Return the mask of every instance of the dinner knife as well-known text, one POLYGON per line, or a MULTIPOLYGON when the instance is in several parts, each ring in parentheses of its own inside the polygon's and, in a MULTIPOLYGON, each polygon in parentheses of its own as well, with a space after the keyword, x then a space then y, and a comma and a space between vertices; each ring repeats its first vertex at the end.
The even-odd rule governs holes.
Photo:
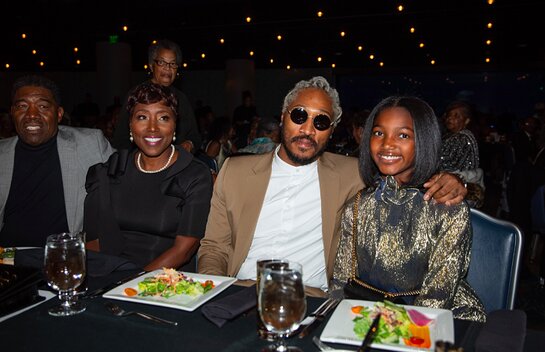
POLYGON ((364 352, 369 351, 369 347, 372 342, 373 341, 378 329, 379 322, 381 317, 381 316, 380 312, 374 319, 361 344, 358 350, 358 352, 364 352))
POLYGON ((302 330, 299 332, 298 337, 302 338, 306 336, 316 328, 323 320, 327 314, 339 304, 340 299, 328 299, 317 309, 306 318, 303 321, 301 325, 303 326, 302 330))
POLYGON ((147 273, 147 271, 142 271, 135 274, 117 281, 95 290, 87 293, 81 296, 83 297, 80 298, 89 299, 95 298, 100 296, 104 293, 118 286, 136 278, 147 273))

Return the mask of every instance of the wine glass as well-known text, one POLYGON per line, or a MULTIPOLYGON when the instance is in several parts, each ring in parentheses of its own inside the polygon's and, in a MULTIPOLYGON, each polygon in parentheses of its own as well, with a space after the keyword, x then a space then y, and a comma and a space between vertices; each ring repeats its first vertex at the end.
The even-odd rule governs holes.
POLYGON ((278 352, 291 351, 302 351, 298 348, 286 345, 285 339, 292 332, 298 328, 306 312, 306 301, 302 279, 302 268, 301 264, 291 261, 283 261, 279 263, 271 263, 264 268, 260 281, 258 300, 258 306, 260 317, 267 330, 276 334, 278 338, 276 343, 265 348, 261 351, 274 351, 278 352))
POLYGON ((44 261, 44 269, 48 285, 55 290, 59 291, 58 296, 61 302, 59 306, 52 307, 48 311, 50 315, 57 316, 68 316, 77 314, 85 311, 85 305, 77 300, 77 296, 75 291, 84 281, 86 274, 86 259, 85 246, 82 236, 68 233, 61 233, 48 236, 46 241, 44 261))
MULTIPOLYGON (((287 263, 284 265, 288 265, 287 261, 280 258, 270 257, 259 259, 256 262, 256 296, 259 297, 260 282, 263 271, 266 267, 272 264, 283 263, 287 263)), ((273 341, 277 338, 276 334, 271 331, 267 330, 258 314, 257 321, 257 333, 260 338, 265 339, 269 341, 273 341)))

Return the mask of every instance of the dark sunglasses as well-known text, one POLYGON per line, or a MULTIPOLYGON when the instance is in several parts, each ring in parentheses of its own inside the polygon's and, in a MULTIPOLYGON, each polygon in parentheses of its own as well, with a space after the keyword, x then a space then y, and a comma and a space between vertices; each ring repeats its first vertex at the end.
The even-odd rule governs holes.
MULTIPOLYGON (((309 116, 308 112, 304 108, 300 107, 294 107, 289 113, 291 119, 295 124, 301 125, 305 123, 309 116)), ((330 128, 333 124, 329 116, 322 114, 317 114, 313 119, 313 124, 315 128, 320 131, 324 131, 330 128)))

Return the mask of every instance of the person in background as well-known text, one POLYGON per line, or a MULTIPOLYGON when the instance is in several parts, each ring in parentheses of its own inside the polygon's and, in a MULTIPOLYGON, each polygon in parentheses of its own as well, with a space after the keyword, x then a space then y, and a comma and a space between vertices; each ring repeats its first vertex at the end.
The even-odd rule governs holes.
POLYGON ((472 237, 469 207, 464 202, 449 207, 425 200, 422 186, 437 170, 440 154, 441 136, 437 119, 432 109, 426 102, 414 97, 393 97, 382 100, 372 111, 365 125, 359 161, 360 173, 367 187, 348 201, 342 213, 339 248, 336 257, 331 287, 335 289, 343 287, 355 273, 358 284, 371 286, 373 291, 389 292, 401 295, 406 304, 453 310, 454 318, 481 321, 486 318, 483 306, 474 291, 464 279, 469 266, 472 237))
MULTIPOLYGON (((193 109, 186 96, 182 91, 172 85, 178 74, 178 70, 182 62, 182 54, 179 45, 167 39, 163 39, 154 44, 151 44, 148 49, 148 62, 151 72, 151 82, 170 88, 175 95, 178 102, 178 121, 176 127, 176 131, 177 143, 189 152, 195 152, 201 145, 201 137, 199 133, 193 109)), ((127 99, 121 110, 116 122, 112 144, 116 149, 129 148, 131 144, 128 125, 129 117, 127 113, 126 105, 127 99)))
MULTIPOLYGON (((324 296, 333 271, 333 266, 338 240, 338 231, 342 207, 363 185, 358 173, 357 159, 332 153, 325 152, 330 137, 341 116, 342 110, 337 92, 324 77, 318 76, 298 82, 284 99, 281 116, 281 144, 269 153, 228 158, 219 173, 214 188, 206 231, 198 253, 198 269, 200 273, 232 276, 242 280, 256 280, 256 260, 267 257, 281 257, 299 262, 303 265, 305 284, 312 296, 324 296)), ((449 204, 461 202, 466 190, 456 177, 445 173, 433 177, 425 186, 429 187, 425 198, 449 204)))
POLYGON ((256 134, 257 137, 253 139, 251 143, 247 146, 238 150, 236 154, 261 154, 270 152, 275 149, 280 141, 279 133, 280 129, 279 123, 275 118, 261 117, 257 125, 256 134))
POLYGON ((96 165, 89 169, 86 185, 88 193, 85 203, 84 229, 88 237, 95 240, 87 244, 88 248, 125 258, 149 271, 162 268, 181 268, 185 271, 195 271, 194 255, 203 236, 209 210, 212 190, 212 179, 208 167, 183 148, 173 145, 178 110, 176 98, 169 88, 152 82, 145 82, 135 88, 130 94, 126 104, 130 117, 129 121, 130 135, 136 147, 131 150, 124 149, 112 155, 106 163, 96 165))
POLYGON ((352 118, 351 125, 351 129, 352 141, 343 147, 340 153, 347 156, 359 157, 363 128, 366 120, 370 112, 369 110, 362 110, 354 113, 352 118))
POLYGON ((237 152, 237 150, 233 142, 235 134, 231 121, 226 117, 217 117, 212 123, 210 127, 209 134, 210 139, 205 148, 205 154, 210 158, 214 159, 217 165, 217 171, 219 171, 227 158, 237 152))
POLYGON ((29 246, 44 247, 47 235, 57 233, 82 231, 84 200, 86 195, 85 186, 85 177, 90 166, 106 161, 114 151, 100 130, 59 126, 64 113, 58 86, 47 77, 31 75, 18 78, 13 85, 11 113, 17 136, 0 140, 0 246, 6 247, 19 246, 29 246))
POLYGON ((233 124, 235 131, 236 136, 236 140, 235 145, 237 149, 244 147, 250 142, 248 139, 250 131, 252 121, 258 116, 257 109, 253 101, 253 97, 250 91, 246 90, 247 91, 242 92, 242 104, 236 107, 233 114, 233 124))
POLYGON ((6 111, 0 111, 0 139, 2 139, 12 137, 16 135, 16 133, 15 128, 8 112, 6 111))
POLYGON ((468 194, 466 199, 471 207, 480 208, 484 202, 485 188, 483 171, 479 165, 479 150, 477 141, 474 135, 467 127, 473 116, 473 110, 468 103, 461 101, 454 101, 447 106, 444 116, 445 126, 447 130, 442 139, 442 143, 440 161, 440 170, 449 172, 459 176, 468 188, 468 194))

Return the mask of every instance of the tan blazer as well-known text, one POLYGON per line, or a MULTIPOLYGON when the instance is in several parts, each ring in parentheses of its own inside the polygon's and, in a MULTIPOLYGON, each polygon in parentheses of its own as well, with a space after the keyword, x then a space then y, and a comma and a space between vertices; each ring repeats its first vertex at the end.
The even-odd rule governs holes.
MULTIPOLYGON (((205 235, 198 252, 198 272, 208 274, 235 276, 246 258, 250 248, 257 222, 264 199, 271 173, 274 151, 266 154, 241 156, 228 158, 222 168, 215 183, 205 235)), ((332 275, 335 257, 339 240, 338 233, 343 204, 363 186, 358 170, 357 159, 325 152, 318 160, 318 171, 322 205, 322 223, 325 258, 328 282, 332 275)))

